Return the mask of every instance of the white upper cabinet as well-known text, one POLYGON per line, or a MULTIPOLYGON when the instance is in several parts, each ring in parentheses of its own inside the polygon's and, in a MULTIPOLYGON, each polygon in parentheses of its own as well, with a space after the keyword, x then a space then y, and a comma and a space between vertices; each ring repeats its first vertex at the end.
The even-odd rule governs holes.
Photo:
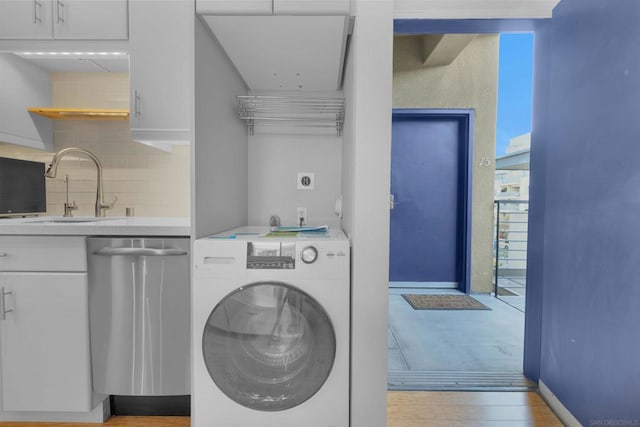
POLYGON ((25 39, 44 40, 48 39, 67 40, 126 40, 128 36, 128 0, 0 0, 0 39, 25 39))
POLYGON ((273 0, 197 0, 196 4, 197 14, 228 15, 272 15, 273 11, 273 0))
POLYGON ((101 39, 126 40, 128 36, 128 0, 53 0, 53 34, 55 39, 101 39))
POLYGON ((350 15, 350 0, 273 0, 273 9, 275 15, 350 15))
POLYGON ((53 32, 53 17, 52 19, 53 4, 53 0, 0 0, 0 39, 47 39, 52 38, 53 32))
POLYGON ((173 144, 188 144, 190 140, 190 132, 192 117, 192 104, 194 73, 193 67, 194 33, 194 5, 192 0, 135 0, 130 3, 131 30, 129 43, 130 47, 130 122, 132 139, 168 151, 173 144))
POLYGON ((350 0, 197 0, 196 5, 196 10, 198 14, 207 15, 350 15, 350 0))

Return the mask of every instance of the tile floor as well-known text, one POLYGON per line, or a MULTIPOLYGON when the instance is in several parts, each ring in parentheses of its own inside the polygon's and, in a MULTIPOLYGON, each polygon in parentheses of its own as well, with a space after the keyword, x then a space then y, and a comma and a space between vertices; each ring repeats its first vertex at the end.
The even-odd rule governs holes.
POLYGON ((389 288, 388 370, 390 374, 421 372, 481 373, 486 374, 510 373, 518 375, 522 373, 524 328, 524 313, 516 308, 488 294, 473 294, 472 296, 492 310, 414 310, 401 295, 405 293, 434 294, 461 294, 455 289, 413 289, 389 288))
POLYGON ((498 284, 500 288, 507 290, 507 294, 514 294, 512 295, 500 295, 499 298, 504 301, 523 312, 525 311, 526 283, 526 277, 504 277, 500 276, 498 284))

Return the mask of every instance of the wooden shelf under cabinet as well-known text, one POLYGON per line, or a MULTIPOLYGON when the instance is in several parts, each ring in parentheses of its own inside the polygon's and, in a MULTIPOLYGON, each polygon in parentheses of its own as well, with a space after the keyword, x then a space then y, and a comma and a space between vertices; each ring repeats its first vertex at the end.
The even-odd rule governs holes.
POLYGON ((29 107, 27 111, 55 120, 129 120, 129 111, 122 109, 93 109, 71 108, 60 108, 38 107, 29 107))

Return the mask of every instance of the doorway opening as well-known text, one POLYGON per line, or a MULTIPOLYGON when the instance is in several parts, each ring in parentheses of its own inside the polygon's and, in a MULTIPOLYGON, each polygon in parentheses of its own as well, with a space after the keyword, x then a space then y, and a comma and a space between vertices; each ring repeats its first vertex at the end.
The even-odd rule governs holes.
MULTIPOLYGON (((494 209, 496 190, 496 152, 499 81, 498 64, 502 60, 499 31, 467 33, 416 33, 394 36, 394 101, 392 147, 392 204, 390 233, 389 344, 389 390, 444 390, 531 389, 536 385, 523 376, 524 312, 507 303, 503 295, 498 295, 498 287, 509 289, 496 279, 495 238, 503 228, 495 226, 494 209), (445 134, 425 119, 423 124, 409 123, 399 112, 409 115, 419 110, 425 113, 431 109, 456 109, 468 111, 475 119, 465 148, 453 133, 445 134), (461 186, 460 158, 468 158, 467 187, 461 186), (425 153, 406 147, 407 140, 430 149, 425 153), (456 156, 442 147, 447 146, 445 136, 456 143, 456 156), (427 300, 426 306, 416 306, 415 300, 427 300), (406 194, 414 192, 417 200, 408 200, 406 194), (420 166, 429 169, 428 173, 412 169, 420 166), (449 222, 439 222, 438 216, 444 217, 449 222), (442 307, 433 300, 446 301, 442 307)), ((528 118, 529 127, 531 122, 531 83, 529 79, 528 118)), ((530 64, 534 54, 530 51, 530 64)))
POLYGON ((520 310, 525 312, 529 198, 529 176, 531 133, 533 63, 533 52, 534 34, 530 33, 500 33, 500 54, 496 135, 495 185, 494 208, 494 293, 496 297, 520 310))

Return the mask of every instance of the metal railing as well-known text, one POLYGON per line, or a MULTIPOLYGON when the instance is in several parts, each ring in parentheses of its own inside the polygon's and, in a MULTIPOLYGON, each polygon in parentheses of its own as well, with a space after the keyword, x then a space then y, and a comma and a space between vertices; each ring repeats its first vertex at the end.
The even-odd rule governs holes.
POLYGON ((496 296, 524 311, 524 299, 526 292, 527 247, 528 235, 528 212, 529 202, 520 200, 494 200, 494 291, 496 296))

